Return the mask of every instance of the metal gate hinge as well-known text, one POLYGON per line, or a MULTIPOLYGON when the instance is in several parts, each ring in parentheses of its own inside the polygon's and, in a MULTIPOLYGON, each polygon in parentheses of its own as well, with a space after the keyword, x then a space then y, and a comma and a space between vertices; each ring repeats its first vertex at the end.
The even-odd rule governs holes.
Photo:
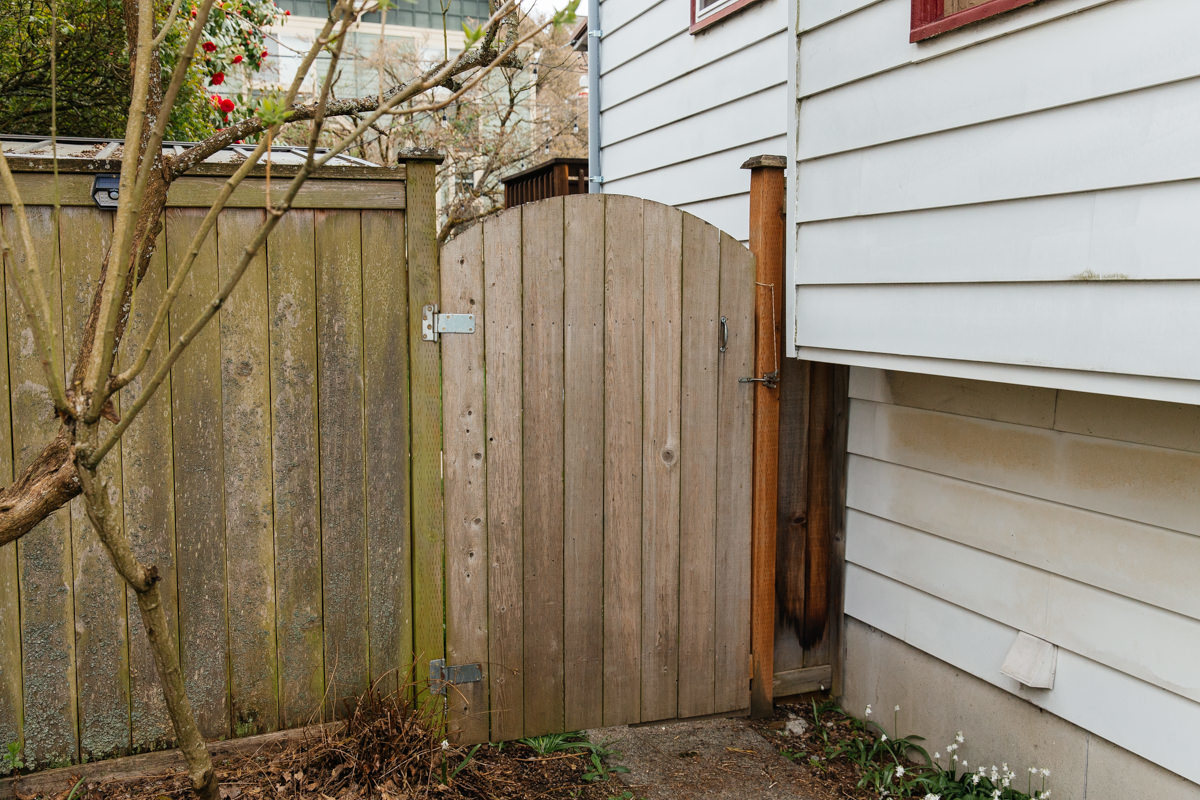
POLYGON ((766 374, 759 378, 746 377, 739 379, 739 383, 762 383, 766 388, 773 389, 778 387, 779 372, 777 370, 766 374))
POLYGON ((423 305, 422 316, 422 340, 436 342, 443 333, 451 333, 474 334, 476 327, 475 314, 440 314, 436 304, 423 305))
POLYGON ((478 682, 482 681, 482 672, 481 665, 477 663, 473 664, 447 666, 444 659, 435 659, 430 662, 429 676, 430 690, 435 695, 445 695, 447 686, 478 682))

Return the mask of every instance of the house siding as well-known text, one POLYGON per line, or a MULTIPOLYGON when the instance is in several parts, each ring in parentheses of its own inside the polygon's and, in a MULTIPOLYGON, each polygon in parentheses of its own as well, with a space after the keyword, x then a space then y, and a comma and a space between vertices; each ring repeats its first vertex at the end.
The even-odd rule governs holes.
POLYGON ((695 34, 689 33, 690 15, 687 0, 660 0, 646 4, 637 0, 606 0, 601 3, 601 163, 604 191, 639 196, 680 207, 745 241, 748 237, 749 175, 739 167, 749 156, 785 152, 789 108, 786 64, 788 58, 787 7, 782 0, 761 0, 695 34))
POLYGON ((1193 133, 1200 128, 1200 57, 1191 34, 1200 24, 1200 5, 1188 0, 1048 0, 916 44, 907 42, 910 0, 809 0, 792 13, 798 37, 789 89, 799 108, 793 124, 790 216, 793 239, 789 317, 793 353, 817 359, 1200 404, 1200 363, 1187 352, 1200 333, 1200 272, 1194 211, 1200 204, 1200 154, 1193 133))
MULTIPOLYGON (((1014 760, 1017 755, 998 751, 1005 730, 1010 738, 1025 703, 1051 713, 1075 728, 1192 782, 1177 797, 1200 797, 1200 765, 1187 732, 1200 726, 1200 609, 1194 578, 1200 552, 1200 407, 942 377, 857 368, 851 370, 848 459, 846 612, 850 628, 860 624, 896 642, 876 645, 868 634, 848 638, 846 696, 849 702, 906 703, 912 698, 889 698, 867 663, 872 647, 941 662, 999 690, 1013 702, 1011 713, 989 721, 971 706, 960 707, 959 729, 990 727, 997 746, 970 759, 1014 760), (1051 691, 1025 689, 999 671, 1018 630, 1046 640, 1059 647, 1056 684, 1051 691)), ((1052 736, 1040 742, 1043 766, 1066 768, 1076 750, 1052 736)), ((944 692, 932 668, 911 691, 933 698, 944 692)), ((909 718, 923 735, 945 734, 927 710, 909 718)), ((1087 792, 1067 789, 1067 797, 1116 798, 1105 786, 1091 785, 1087 792)))

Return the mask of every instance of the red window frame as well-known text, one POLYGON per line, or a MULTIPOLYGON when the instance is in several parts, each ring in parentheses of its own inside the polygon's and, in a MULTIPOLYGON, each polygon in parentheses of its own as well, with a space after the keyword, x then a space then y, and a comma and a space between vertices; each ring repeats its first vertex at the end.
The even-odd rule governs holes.
MULTIPOLYGON (((689 31, 694 34, 750 5, 761 0, 736 0, 714 12, 698 19, 697 8, 698 0, 689 0, 691 15, 689 31)), ((913 0, 918 3, 921 0, 913 0)))
POLYGON ((988 18, 1031 3, 1036 0, 990 0, 981 4, 947 16, 944 12, 944 0, 912 0, 912 10, 910 34, 910 42, 917 42, 980 20, 988 18))

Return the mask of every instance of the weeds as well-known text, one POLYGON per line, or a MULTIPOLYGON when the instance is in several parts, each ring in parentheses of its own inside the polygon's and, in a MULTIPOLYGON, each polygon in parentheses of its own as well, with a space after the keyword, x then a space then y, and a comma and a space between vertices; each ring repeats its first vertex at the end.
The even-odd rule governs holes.
POLYGON ((21 758, 22 747, 18 742, 9 742, 6 747, 6 752, 0 754, 0 774, 8 774, 18 772, 24 768, 25 764, 21 758))
MULTIPOLYGON (((968 762, 957 752, 966 740, 961 731, 945 748, 945 756, 939 751, 930 756, 917 736, 892 737, 872 717, 872 708, 867 706, 863 719, 852 718, 830 701, 818 704, 814 701, 811 707, 815 734, 819 739, 815 752, 785 748, 780 751, 785 758, 799 762, 806 760, 813 770, 824 773, 835 761, 844 760, 854 765, 859 776, 858 787, 882 798, 914 798, 918 800, 1048 800, 1051 794, 1045 783, 1051 772, 1047 769, 1029 768, 1026 791, 1022 792, 1015 786, 1018 776, 1007 763, 970 770, 968 762)), ((893 714, 893 732, 898 731, 898 705, 893 714)))

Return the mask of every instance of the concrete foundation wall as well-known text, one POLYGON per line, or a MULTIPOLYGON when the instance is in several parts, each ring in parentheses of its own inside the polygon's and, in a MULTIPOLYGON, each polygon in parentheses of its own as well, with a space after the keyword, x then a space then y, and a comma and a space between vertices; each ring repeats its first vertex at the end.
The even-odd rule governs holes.
MULTIPOLYGON (((843 706, 859 717, 870 703, 874 717, 893 735, 922 735, 931 754, 940 750, 945 761, 945 747, 961 729, 966 740, 957 753, 971 766, 1007 763, 1019 776, 1017 787, 1024 789, 1023 774, 1030 765, 1052 770, 1047 785, 1056 800, 1195 800, 1200 798, 1200 787, 1038 707, 854 619, 846 619, 846 661, 843 706), (897 732, 892 708, 900 704, 897 732)), ((1180 737, 1194 738, 1194 732, 1179 732, 1180 737)), ((1106 701, 1118 705, 1122 699, 1113 697, 1106 701)))

